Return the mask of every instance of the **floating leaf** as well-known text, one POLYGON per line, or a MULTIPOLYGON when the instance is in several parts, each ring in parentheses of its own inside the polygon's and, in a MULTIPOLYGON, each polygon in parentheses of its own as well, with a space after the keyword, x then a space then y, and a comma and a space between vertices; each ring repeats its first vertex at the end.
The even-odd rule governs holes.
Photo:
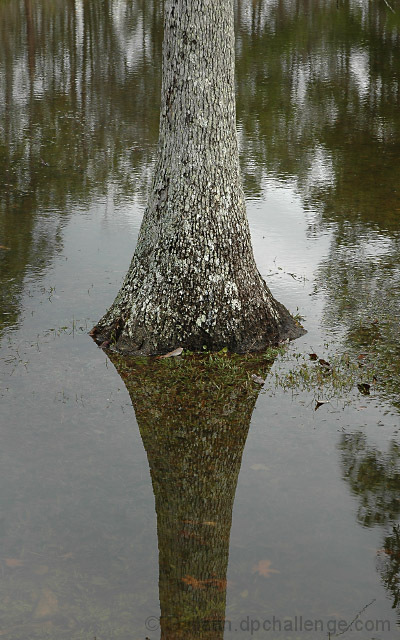
POLYGON ((180 356, 183 352, 183 348, 180 347, 164 355, 159 356, 160 360, 161 359, 172 357, 175 357, 180 356))
POLYGON ((268 560, 260 560, 253 568, 253 573, 257 573, 262 576, 265 577, 269 577, 271 574, 275 574, 280 573, 278 570, 271 568, 271 562, 268 560))
POLYGON ((195 577, 188 575, 187 575, 182 578, 182 582, 183 582, 189 586, 196 590, 201 590, 205 588, 203 581, 199 580, 198 581, 195 577))
POLYGON ((315 361, 318 359, 318 355, 315 353, 310 353, 309 356, 310 360, 315 361))
POLYGON ((323 405, 327 402, 323 401, 317 401, 314 409, 316 411, 323 405))
POLYGON ((49 589, 43 589, 38 603, 34 612, 34 618, 43 618, 50 617, 55 614, 58 610, 58 603, 56 595, 49 589))
POLYGON ((19 567, 23 565, 23 561, 17 558, 6 558, 5 561, 6 566, 11 567, 19 567))
POLYGON ((214 578, 212 579, 204 581, 207 582, 209 586, 211 586, 215 587, 220 591, 225 591, 227 586, 227 581, 224 579, 220 579, 214 578))
POLYGON ((203 590, 210 587, 215 587, 220 591, 224 591, 227 585, 227 581, 224 579, 212 578, 204 580, 199 580, 192 576, 187 575, 182 578, 182 582, 183 582, 195 590, 203 590))
POLYGON ((256 383, 262 385, 265 383, 265 379, 264 379, 259 376, 255 374, 252 374, 252 380, 256 383))
POLYGON ((319 359, 319 361, 318 361, 320 365, 326 368, 330 368, 331 367, 330 363, 323 359, 319 359))

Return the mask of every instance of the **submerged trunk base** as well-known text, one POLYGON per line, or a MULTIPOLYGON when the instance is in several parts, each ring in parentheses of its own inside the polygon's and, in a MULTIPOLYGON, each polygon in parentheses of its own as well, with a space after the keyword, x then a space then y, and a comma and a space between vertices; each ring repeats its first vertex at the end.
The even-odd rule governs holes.
POLYGON ((137 318, 133 317, 117 307, 113 306, 90 333, 98 345, 124 355, 137 356, 159 355, 167 353, 179 347, 196 352, 207 350, 218 351, 226 347, 230 352, 241 353, 262 351, 271 346, 275 346, 285 340, 293 340, 306 333, 302 326, 293 318, 285 307, 274 299, 266 287, 269 297, 268 304, 254 305, 238 317, 228 319, 226 312, 222 314, 222 321, 208 331, 206 326, 201 326, 201 320, 207 321, 205 315, 200 315, 196 320, 183 325, 184 316, 180 316, 180 322, 176 321, 173 314, 157 326, 155 319, 150 326, 137 318))

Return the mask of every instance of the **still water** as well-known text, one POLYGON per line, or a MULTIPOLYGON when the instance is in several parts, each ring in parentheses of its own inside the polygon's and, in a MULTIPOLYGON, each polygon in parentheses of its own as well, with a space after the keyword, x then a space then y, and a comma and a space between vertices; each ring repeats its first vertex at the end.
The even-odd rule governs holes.
POLYGON ((308 333, 275 360, 253 371, 268 378, 262 390, 249 389, 240 366, 227 375, 211 369, 184 380, 179 362, 155 371, 146 365, 129 371, 114 365, 86 334, 114 298, 133 253, 148 190, 157 139, 163 4, 154 0, 0 0, 0 403, 0 636, 10 640, 149 640, 173 638, 311 640, 338 637, 366 640, 398 638, 400 621, 400 468, 399 417, 400 173, 400 2, 380 0, 240 0, 236 3, 238 131, 248 211, 257 263, 276 297, 294 313, 300 313, 308 333), (345 355, 369 390, 352 383, 328 393, 311 385, 286 382, 311 352, 327 360, 345 355), (373 377, 364 361, 374 363, 373 377))

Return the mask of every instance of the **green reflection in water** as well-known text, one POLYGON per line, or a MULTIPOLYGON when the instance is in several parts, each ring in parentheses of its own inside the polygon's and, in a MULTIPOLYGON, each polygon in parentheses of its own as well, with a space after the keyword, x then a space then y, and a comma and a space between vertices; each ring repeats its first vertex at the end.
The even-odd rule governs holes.
POLYGON ((243 451, 260 385, 253 381, 251 375, 266 376, 276 354, 272 350, 260 356, 228 356, 224 354, 185 357, 181 359, 127 361, 109 353, 130 394, 141 436, 148 456, 156 507, 159 554, 159 587, 161 614, 161 637, 169 640, 183 638, 222 639, 224 630, 229 543, 233 504, 243 451))
MULTIPOLYGON (((74 203, 86 204, 94 197, 111 189, 117 198, 131 197, 135 192, 145 197, 157 137, 162 29, 162 3, 152 2, 97 2, 33 0, 2 1, 0 5, 0 173, 3 177, 0 186, 1 243, 12 251, 1 251, 4 291, 1 308, 6 310, 2 322, 5 327, 17 321, 23 279, 32 269, 44 269, 61 245, 61 223, 74 203)), ((306 206, 321 210, 321 228, 334 225, 334 234, 348 245, 347 231, 355 225, 367 234, 376 229, 385 236, 399 233, 400 135, 400 0, 393 0, 394 14, 381 2, 362 4, 350 1, 269 2, 240 0, 236 4, 237 40, 237 101, 244 179, 248 195, 261 194, 264 176, 295 182, 306 206)))
POLYGON ((339 446, 342 456, 343 479, 348 483, 353 494, 358 498, 359 504, 357 519, 362 526, 369 527, 376 525, 383 526, 385 533, 382 548, 378 550, 377 559, 377 569, 381 574, 383 583, 393 601, 393 608, 397 609, 400 622, 400 534, 398 521, 400 516, 400 445, 395 441, 391 441, 388 452, 384 454, 375 447, 368 445, 367 439, 363 433, 357 433, 343 435, 339 446))
POLYGON ((33 1, 0 3, 0 177, 0 244, 8 249, 0 249, 2 285, 0 303, 0 328, 15 324, 21 311, 19 301, 25 277, 33 272, 39 276, 62 246, 62 227, 74 206, 87 207, 93 198, 103 195, 116 184, 116 197, 120 199, 138 192, 145 193, 148 167, 151 163, 158 130, 158 99, 160 69, 156 62, 160 55, 161 39, 160 19, 161 7, 157 2, 124 3, 122 7, 115 2, 33 1), (129 50, 134 58, 131 65, 128 61, 129 50))

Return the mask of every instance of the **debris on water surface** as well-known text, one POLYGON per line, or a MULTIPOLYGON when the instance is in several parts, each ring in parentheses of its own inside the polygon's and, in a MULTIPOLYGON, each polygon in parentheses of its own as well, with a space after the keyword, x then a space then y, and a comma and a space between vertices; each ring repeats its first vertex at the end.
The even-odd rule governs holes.
POLYGON ((175 357, 180 356, 183 352, 183 348, 180 347, 164 355, 159 356, 160 360, 161 359, 172 357, 175 357))
POLYGON ((256 383, 262 385, 265 383, 265 379, 255 374, 252 374, 252 380, 256 383))
POLYGON ((366 383, 359 383, 357 386, 359 391, 364 395, 370 395, 370 384, 366 383))

